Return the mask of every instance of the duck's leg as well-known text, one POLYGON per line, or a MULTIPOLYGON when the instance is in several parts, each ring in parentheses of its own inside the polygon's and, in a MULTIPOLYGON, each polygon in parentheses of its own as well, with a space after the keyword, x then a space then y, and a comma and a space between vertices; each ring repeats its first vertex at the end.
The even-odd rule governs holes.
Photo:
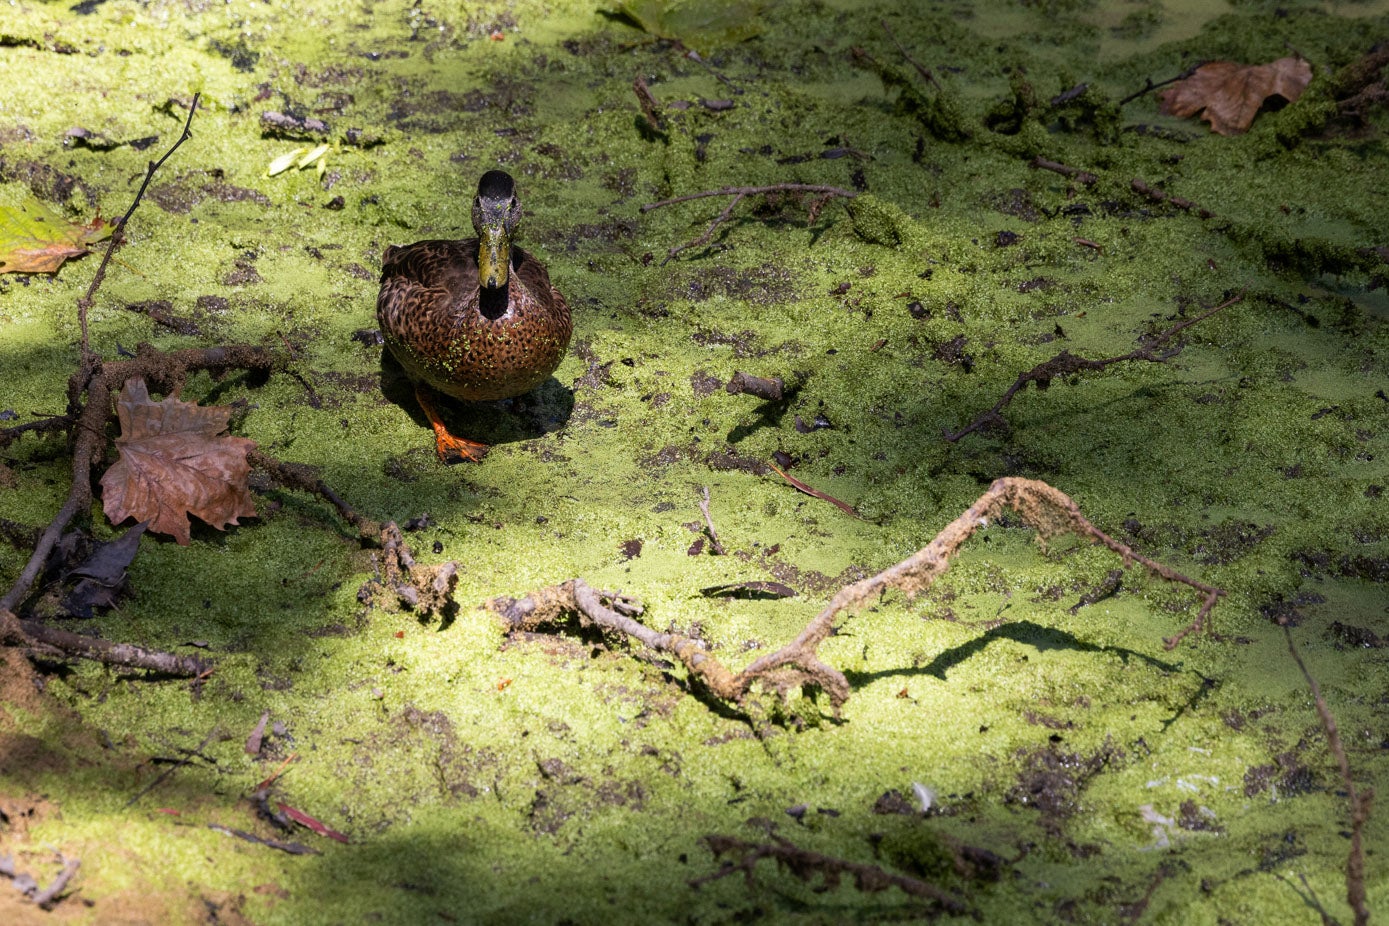
POLYGON ((480 462, 490 449, 488 445, 456 436, 450 433, 443 422, 434 404, 432 390, 427 386, 420 384, 415 387, 415 397, 429 420, 436 434, 436 450, 439 460, 446 464, 462 462, 480 462))

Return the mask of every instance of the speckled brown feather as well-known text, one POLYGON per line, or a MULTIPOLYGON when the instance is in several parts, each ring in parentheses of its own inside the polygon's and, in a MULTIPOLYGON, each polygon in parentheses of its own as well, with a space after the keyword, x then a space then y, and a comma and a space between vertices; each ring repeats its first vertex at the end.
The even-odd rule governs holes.
POLYGON ((492 307, 479 291, 478 238, 458 240, 427 240, 404 246, 386 248, 376 313, 385 343, 412 379, 458 399, 477 401, 498 399, 524 394, 544 382, 561 362, 572 332, 571 312, 564 298, 551 284, 545 267, 519 248, 512 248, 512 266, 505 304, 492 307))

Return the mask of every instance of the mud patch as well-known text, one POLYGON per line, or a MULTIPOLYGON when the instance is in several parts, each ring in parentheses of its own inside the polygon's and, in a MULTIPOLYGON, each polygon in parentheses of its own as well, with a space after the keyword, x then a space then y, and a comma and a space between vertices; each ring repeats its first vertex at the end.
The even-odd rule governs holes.
POLYGON ((1024 767, 1015 784, 1005 795, 1006 804, 1034 808, 1040 813, 1042 826, 1051 835, 1059 837, 1067 820, 1080 809, 1079 797, 1089 781, 1106 768, 1123 762, 1124 754, 1107 742, 1102 748, 1089 755, 1064 751, 1056 744, 1019 754, 1024 767))

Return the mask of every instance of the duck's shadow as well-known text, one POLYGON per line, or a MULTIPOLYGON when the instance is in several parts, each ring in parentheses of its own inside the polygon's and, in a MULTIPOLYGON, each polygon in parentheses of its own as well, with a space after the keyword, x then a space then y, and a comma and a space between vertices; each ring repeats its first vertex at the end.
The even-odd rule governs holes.
MULTIPOLYGON (((438 410, 453 434, 490 445, 504 444, 533 439, 563 429, 569 420, 574 406, 574 392, 552 376, 534 390, 521 396, 490 402, 464 402, 436 393, 438 410)), ((415 398, 414 386, 397 360, 388 350, 382 350, 380 370, 381 391, 387 400, 399 406, 427 432, 431 430, 430 423, 415 398)))

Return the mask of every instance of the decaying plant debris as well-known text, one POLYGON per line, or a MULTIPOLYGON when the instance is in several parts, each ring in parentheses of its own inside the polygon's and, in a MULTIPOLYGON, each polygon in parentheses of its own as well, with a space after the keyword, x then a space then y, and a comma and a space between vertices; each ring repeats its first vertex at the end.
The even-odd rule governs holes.
POLYGON ((328 0, 329 28, 292 5, 246 8, 230 26, 200 7, 172 8, 157 52, 143 37, 153 6, 12 12, 0 58, 20 92, 0 129, 0 192, 12 206, 36 196, 80 238, 54 280, 0 274, 0 323, 17 392, 0 403, 0 572, 0 784, 0 875, 32 875, 18 893, 76 920, 118 916, 124 876, 151 921, 597 917, 624 894, 635 918, 1180 919, 1186 906, 1366 922, 1382 898, 1373 701, 1381 627, 1383 447, 1382 192, 1362 179, 1383 164, 1383 18, 1243 7, 1177 41, 1163 10, 1012 3, 986 39, 993 12, 776 6, 750 26, 738 4, 720 4, 714 25, 658 3, 626 3, 626 20, 572 4, 360 9, 328 0), (527 177, 529 239, 579 309, 575 352, 537 395, 478 414, 500 435, 486 468, 446 473, 413 449, 420 425, 395 400, 368 317, 375 262, 386 244, 457 233, 458 192, 494 161, 527 177), (114 502, 118 406, 208 420, 175 443, 233 451, 210 504, 181 505, 175 518, 114 502), (1159 110, 1156 95, 1216 57, 1268 62, 1295 50, 1315 66, 1306 94, 1224 136, 1159 110), (161 75, 131 103, 79 102, 117 54, 134 82, 167 52, 192 56, 211 109, 161 75), (100 211, 138 186, 152 214, 125 214, 72 323, 73 284, 99 257, 100 211), (218 140, 138 170, 182 128, 218 140), (59 74, 43 112, 27 102, 36 72, 59 74), (141 523, 112 535, 95 500, 141 523))

